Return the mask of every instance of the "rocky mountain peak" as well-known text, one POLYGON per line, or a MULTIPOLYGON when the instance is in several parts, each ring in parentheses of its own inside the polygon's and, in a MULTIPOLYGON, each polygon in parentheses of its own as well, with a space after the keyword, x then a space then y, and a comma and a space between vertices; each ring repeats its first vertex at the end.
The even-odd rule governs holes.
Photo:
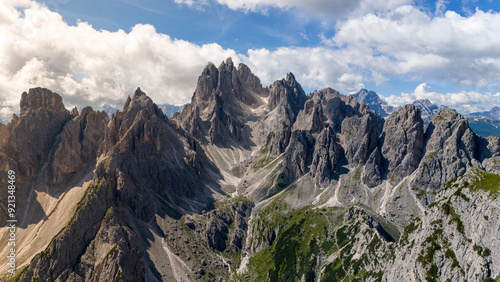
POLYGON ((141 89, 139 86, 134 93, 134 100, 140 99, 138 98, 142 96, 147 96, 141 89))
POLYGON ((99 148, 98 155, 100 155, 110 150, 127 132, 134 124, 141 124, 150 119, 154 119, 167 120, 167 117, 163 113, 143 91, 139 87, 135 92, 132 98, 128 96, 122 111, 118 111, 111 117, 109 126, 105 129, 105 137, 99 148))
POLYGON ((252 109, 255 109, 263 104, 261 97, 267 97, 267 89, 262 88, 260 81, 245 64, 240 64, 236 69, 231 58, 229 58, 220 64, 218 68, 211 63, 207 65, 198 79, 198 83, 194 94, 191 103, 185 106, 182 111, 175 119, 179 125, 198 139, 206 143, 207 139, 221 146, 227 146, 234 141, 241 142, 245 119, 252 114, 252 109))
POLYGON ((14 118, 8 126, 10 131, 8 140, 6 140, 6 146, 17 155, 12 158, 21 158, 23 169, 29 177, 34 175, 45 161, 49 152, 55 141, 56 136, 60 133, 67 121, 71 119, 72 115, 64 106, 61 96, 47 89, 41 88, 34 88, 22 94, 20 105, 20 114, 19 118, 14 118))
POLYGON ((418 99, 413 102, 414 105, 421 105, 427 107, 437 108, 437 106, 433 104, 430 100, 426 99, 418 99))
POLYGON ((230 58, 220 64, 218 68, 212 63, 208 63, 200 76, 199 75, 197 86, 191 104, 195 106, 207 107, 207 103, 214 101, 216 95, 223 96, 225 100, 231 100, 235 99, 249 105, 254 105, 257 101, 254 94, 267 96, 259 80, 246 65, 240 64, 237 70, 234 66, 232 59, 230 58))
POLYGON ((62 97, 55 93, 47 89, 43 88, 33 88, 28 91, 28 93, 24 92, 22 95, 20 103, 20 115, 22 116, 26 115, 30 111, 35 111, 42 110, 54 113, 60 113, 64 114, 69 113, 64 106, 62 101, 62 97))
POLYGON ((281 104, 285 107, 289 109, 293 114, 293 119, 295 118, 299 111, 303 109, 304 104, 307 99, 307 97, 301 86, 297 81, 292 73, 288 73, 285 79, 282 79, 274 82, 270 89, 270 98, 268 108, 273 109, 277 107, 281 104))
POLYGON ((232 71, 234 68, 234 64, 231 57, 229 57, 219 65, 219 70, 221 70, 226 69, 224 70, 232 71))
POLYGON ((425 123, 428 124, 434 115, 435 115, 440 111, 446 107, 442 105, 438 106, 432 103, 430 100, 426 99, 421 99, 413 102, 412 104, 416 106, 421 110, 422 118, 423 118, 425 123))
POLYGON ((459 113, 455 110, 453 109, 447 108, 438 112, 438 114, 433 118, 432 122, 435 124, 449 123, 466 122, 466 118, 459 113))
POLYGON ((243 84, 244 85, 249 89, 261 95, 262 96, 267 96, 267 91, 264 90, 261 83, 259 78, 253 74, 249 67, 247 65, 240 63, 238 67, 238 74, 239 78, 243 84))
POLYGON ((353 95, 357 100, 366 104, 379 103, 386 103, 382 101, 377 93, 373 91, 370 91, 366 89, 362 89, 357 92, 357 93, 353 95))
POLYGON ((285 79, 288 83, 292 84, 299 83, 296 80, 296 79, 293 73, 291 71, 289 74, 288 72, 285 79))
POLYGON ((122 111, 128 119, 133 119, 138 112, 142 110, 146 110, 157 116, 162 116, 162 112, 144 92, 139 88, 137 88, 132 98, 128 97, 124 107, 122 111))
POLYGON ((55 189, 64 181, 86 169, 88 165, 94 162, 97 156, 97 151, 100 144, 104 137, 103 133, 109 122, 109 118, 104 111, 96 112, 89 105, 81 110, 80 115, 76 114, 71 120, 67 122, 58 138, 58 142, 53 155, 49 159, 49 164, 46 168, 51 181, 50 185, 55 189))

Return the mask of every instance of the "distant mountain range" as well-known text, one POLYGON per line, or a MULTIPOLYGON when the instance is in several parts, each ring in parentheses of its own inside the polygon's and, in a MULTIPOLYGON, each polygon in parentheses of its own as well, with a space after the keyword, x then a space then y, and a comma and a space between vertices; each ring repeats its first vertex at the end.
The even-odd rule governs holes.
POLYGON ((489 111, 473 113, 470 114, 470 116, 481 116, 490 118, 495 119, 500 119, 500 107, 496 106, 489 111))
MULTIPOLYGON (((469 125, 474 132, 484 137, 493 136, 500 137, 500 107, 494 107, 489 111, 474 113, 464 116, 469 121, 469 125)), ((371 109, 377 113, 382 117, 386 118, 399 108, 391 106, 384 102, 376 92, 363 89, 351 96, 355 97, 360 102, 366 104, 371 109)), ((419 100, 415 100, 412 104, 419 108, 421 112, 421 116, 424 122, 425 127, 431 122, 434 116, 447 107, 442 105, 439 106, 434 104, 427 99, 421 99, 419 100)))
POLYGON ((366 89, 362 89, 356 93, 352 95, 358 102, 366 104, 371 109, 377 113, 384 118, 392 114, 397 108, 389 105, 384 101, 380 97, 376 92, 367 90, 366 89))
MULTIPOLYGON (((168 104, 157 104, 158 108, 168 117, 173 117, 175 113, 181 112, 184 106, 179 106, 168 104)), ((101 107, 101 111, 102 110, 110 117, 114 114, 119 111, 119 109, 111 106, 109 105, 105 105, 101 107)))

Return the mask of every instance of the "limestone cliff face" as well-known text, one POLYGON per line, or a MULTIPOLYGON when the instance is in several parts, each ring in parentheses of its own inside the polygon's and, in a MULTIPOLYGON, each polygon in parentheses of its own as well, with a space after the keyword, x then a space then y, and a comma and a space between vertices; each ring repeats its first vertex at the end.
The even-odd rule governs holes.
POLYGON ((320 133, 317 138, 312 159, 311 169, 312 176, 320 182, 330 179, 338 175, 338 167, 343 164, 343 149, 339 143, 338 139, 329 125, 327 125, 320 133))
POLYGON ((268 96, 267 89, 262 88, 260 81, 250 70, 246 65, 240 64, 237 69, 230 58, 217 67, 210 62, 200 76, 191 103, 186 106, 177 118, 179 125, 195 137, 204 143, 208 142, 223 146, 229 146, 238 143, 248 143, 248 132, 245 126, 245 120, 249 113, 244 109, 246 105, 252 107, 262 104, 261 97, 268 96))
POLYGON ((425 149, 425 154, 419 167, 416 182, 419 186, 429 190, 437 190, 451 180, 465 173, 470 167, 480 167, 477 154, 476 136, 469 127, 466 119, 454 110, 450 109, 444 109, 436 115, 429 125, 425 135, 426 142, 425 149))
POLYGON ((390 180, 392 184, 397 184, 406 176, 410 175, 418 166, 422 157, 424 149, 424 132, 423 121, 420 116, 420 112, 418 108, 412 105, 406 105, 392 115, 385 121, 382 135, 383 143, 381 151, 386 166, 385 168, 390 175, 386 176, 390 180))
POLYGON ((297 118, 298 113, 302 110, 307 99, 307 97, 299 83, 296 80, 293 74, 289 73, 286 78, 273 83, 269 90, 269 96, 268 109, 274 111, 279 120, 271 132, 268 133, 267 138, 267 144, 270 148, 271 154, 278 155, 284 152, 288 145, 292 135, 293 125, 297 118))
MULTIPOLYGON (((49 159, 51 151, 56 142, 56 138, 64 128, 64 126, 72 117, 69 111, 65 108, 59 95, 46 89, 38 88, 30 89, 28 93, 24 92, 21 97, 20 108, 20 116, 14 115, 12 121, 6 126, 2 128, 2 137, 3 141, 0 144, 0 181, 7 184, 7 170, 14 170, 16 173, 17 186, 16 193, 19 207, 24 207, 28 196, 33 187, 34 181, 45 163, 49 159)), ((2 212, 0 219, 1 224, 4 225, 7 213, 7 190, 3 188, 0 194, 0 209, 2 212)))
POLYGON ((35 279, 48 280, 112 280, 118 277, 127 280, 143 280, 147 271, 160 280, 157 271, 150 269, 149 259, 143 246, 146 239, 142 234, 142 225, 151 220, 158 214, 176 217, 185 212, 199 211, 210 203, 210 194, 206 194, 201 181, 201 176, 209 183, 205 172, 210 169, 210 165, 201 148, 196 148, 196 141, 182 137, 184 133, 177 130, 145 93, 138 89, 132 98, 128 99, 122 111, 117 113, 109 122, 103 112, 97 113, 88 108, 83 109, 81 114, 69 121, 60 136, 60 140, 50 163, 54 177, 54 185, 76 173, 87 163, 95 166, 94 176, 70 221, 51 242, 43 252, 35 257, 25 272, 26 280, 35 279), (78 155, 79 164, 66 160, 78 155), (184 199, 190 199, 188 204, 184 199))
MULTIPOLYGON (((0 129, 0 180, 5 183, 5 171, 12 168, 18 172, 20 208, 24 224, 20 229, 20 238, 36 245, 29 256, 20 256, 20 279, 24 281, 226 281, 246 279, 250 281, 326 281, 357 280, 369 281, 454 280, 482 281, 499 277, 498 210, 500 155, 500 138, 482 138, 471 131, 466 119, 450 108, 439 111, 425 131, 420 109, 414 105, 403 106, 385 120, 353 96, 347 96, 329 88, 306 95, 292 73, 265 89, 246 65, 237 66, 229 59, 218 66, 209 63, 200 76, 191 103, 170 120, 140 88, 125 101, 124 107, 110 118, 89 108, 67 112, 60 96, 45 89, 33 89, 22 96, 20 114, 0 129), (64 224, 53 224, 64 217, 64 224)), ((1 229, 0 243, 5 242, 8 233, 1 229)), ((6 207, 3 195, 0 199, 3 217, 6 207)))
POLYGON ((65 109, 60 96, 46 89, 39 88, 35 88, 22 94, 20 105, 20 114, 19 118, 15 117, 12 122, 11 129, 5 148, 8 154, 19 163, 19 171, 27 177, 32 178, 37 174, 46 160, 51 149, 54 144, 56 137, 62 130, 64 126, 72 117, 69 111, 65 109))
POLYGON ((49 174, 55 187, 65 180, 69 179, 72 175, 80 172, 82 168, 90 164, 95 163, 97 156, 97 150, 103 139, 103 133, 109 121, 109 119, 105 112, 95 112, 91 107, 87 107, 82 110, 81 114, 76 116, 66 124, 60 135, 59 142, 47 168, 49 174))

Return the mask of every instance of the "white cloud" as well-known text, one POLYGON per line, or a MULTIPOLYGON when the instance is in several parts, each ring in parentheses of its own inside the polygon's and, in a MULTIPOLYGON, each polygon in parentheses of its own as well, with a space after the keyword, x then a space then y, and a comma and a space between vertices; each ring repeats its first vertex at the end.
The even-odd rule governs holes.
POLYGON ((266 49, 257 49, 248 51, 248 56, 241 56, 242 61, 248 65, 261 80, 264 85, 269 85, 275 80, 280 79, 290 72, 294 73, 298 82, 310 88, 323 88, 329 86, 343 91, 350 92, 354 90, 358 90, 364 86, 362 82, 366 79, 363 75, 359 73, 356 69, 351 67, 348 63, 355 55, 344 50, 333 50, 319 47, 315 48, 283 47, 271 52, 266 49))
POLYGON ((97 107, 104 103, 121 107, 127 95, 132 94, 134 89, 139 86, 151 96, 155 102, 181 104, 189 101, 196 85, 197 78, 208 61, 219 63, 231 55, 237 63, 238 58, 233 50, 225 49, 217 44, 208 44, 201 46, 182 40, 173 39, 166 35, 157 33, 152 25, 137 25, 128 33, 121 30, 116 32, 98 31, 88 24, 80 21, 76 26, 68 26, 59 14, 51 12, 46 8, 34 2, 17 0, 9 0, 0 4, 0 81, 0 120, 9 120, 13 111, 18 111, 18 105, 21 93, 32 87, 38 86, 50 88, 63 96, 66 107, 91 105, 97 107), (22 14, 16 7, 27 7, 22 14), (81 74, 79 79, 76 74, 81 74))
MULTIPOLYGON (((363 13, 368 11, 381 10, 388 10, 403 4, 411 3, 411 0, 334 0, 336 1, 328 0, 212 0, 216 3, 229 7, 230 9, 266 13, 269 8, 274 7, 285 9, 295 7, 305 9, 311 13, 325 15, 346 16, 347 13, 363 13)), ((176 3, 183 4, 193 7, 203 7, 213 3, 206 0, 175 0, 176 3)))
POLYGON ((464 17, 452 11, 448 11, 442 16, 432 17, 415 7, 407 5, 399 7, 391 11, 377 15, 372 13, 359 17, 354 17, 338 23, 338 29, 334 37, 327 39, 325 43, 337 48, 356 50, 365 55, 366 64, 370 65, 373 60, 381 60, 387 63, 370 70, 389 75, 403 75, 418 81, 430 76, 458 84, 483 87, 492 82, 500 80, 500 38, 497 33, 500 28, 500 13, 478 11, 468 17, 464 17))
POLYGON ((403 93, 400 95, 392 95, 388 97, 382 97, 389 104, 393 106, 402 106, 406 104, 410 104, 414 101, 420 99, 427 99, 437 105, 444 105, 453 108, 462 113, 467 114, 473 112, 481 111, 486 109, 490 109, 492 104, 500 105, 500 93, 481 93, 473 91, 463 91, 455 93, 440 93, 436 92, 424 82, 416 87, 413 93, 403 93))
POLYGON ((437 2, 436 0, 435 14, 439 16, 443 15, 446 9, 446 4, 447 6, 448 2, 447 0, 438 0, 437 2))

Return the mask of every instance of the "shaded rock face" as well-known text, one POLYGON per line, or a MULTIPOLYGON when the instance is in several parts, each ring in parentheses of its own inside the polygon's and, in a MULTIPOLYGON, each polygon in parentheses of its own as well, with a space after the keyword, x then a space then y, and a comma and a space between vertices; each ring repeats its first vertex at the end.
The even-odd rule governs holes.
POLYGON ((206 175, 212 166, 202 149, 192 137, 184 138, 185 132, 177 130, 156 105, 138 88, 133 97, 128 99, 122 111, 115 114, 108 123, 103 112, 98 113, 86 108, 66 125, 52 159, 52 172, 56 180, 63 179, 72 175, 79 165, 95 162, 98 156, 101 160, 95 167, 94 177, 68 225, 54 238, 45 251, 34 258, 26 273, 26 279, 40 279, 45 281, 64 280, 113 280, 117 277, 131 281, 143 281, 147 271, 160 280, 157 271, 149 268, 149 259, 144 248, 144 223, 152 220, 154 215, 168 216, 179 218, 182 213, 199 211, 213 201, 208 194, 205 194, 201 178, 210 183, 206 175), (80 164, 65 161, 65 157, 80 154, 80 164), (189 198, 189 206, 185 201, 189 198))
POLYGON ((63 127, 72 117, 70 113, 64 106, 62 102, 62 98, 49 90, 40 88, 30 89, 29 93, 23 93, 20 104, 20 116, 11 122, 17 125, 13 125, 8 139, 5 145, 6 151, 10 154, 12 158, 20 162, 18 168, 20 172, 28 177, 33 178, 46 160, 58 134, 62 131, 63 127))
POLYGON ((230 206, 221 208, 208 215, 207 223, 203 231, 207 244, 215 250, 222 251, 226 250, 228 248, 235 253, 239 252, 243 246, 243 241, 246 237, 246 232, 248 228, 248 221, 253 205, 245 202, 238 202, 230 206), (229 226, 233 226, 234 231, 229 233, 229 226))
POLYGON ((372 152, 378 145, 378 141, 379 131, 382 124, 377 122, 377 118, 375 116, 365 115, 363 116, 355 116, 344 119, 342 123, 342 128, 343 142, 344 144, 346 157, 349 163, 356 165, 364 165, 372 152))
POLYGON ((500 137, 491 137, 483 138, 479 136, 476 136, 476 141, 479 159, 483 166, 485 170, 490 173, 499 173, 500 169, 500 137))
POLYGON ((465 173, 469 167, 475 166, 479 167, 480 163, 477 159, 476 135, 471 131, 465 118, 452 109, 445 109, 437 114, 430 124, 425 135, 426 143, 425 150, 425 154, 420 164, 415 182, 420 187, 429 187, 426 189, 437 190, 449 181, 465 173))
POLYGON ((137 217, 143 220, 149 219, 157 208, 154 204, 154 195, 158 195, 174 205, 181 204, 183 197, 199 197, 203 199, 204 195, 195 193, 201 190, 201 179, 213 166, 195 140, 185 139, 172 127, 173 125, 145 93, 138 89, 132 98, 127 101, 123 110, 111 119, 110 125, 106 130, 105 137, 100 147, 100 154, 107 156, 109 160, 106 164, 105 170, 111 173, 118 169, 123 174, 126 184, 120 194, 121 200, 129 205, 133 210, 138 212, 137 217), (145 179, 143 175, 150 176, 145 179))
POLYGON ((285 161, 286 167, 285 172, 287 175, 284 182, 285 184, 289 184, 295 180, 299 178, 309 172, 310 166, 312 159, 314 147, 315 140, 309 132, 301 130, 298 130, 293 132, 290 139, 290 143, 285 154, 285 161))
MULTIPOLYGON (((354 166, 365 165, 372 152, 379 147, 379 138, 383 125, 383 120, 365 105, 359 103, 352 97, 342 95, 332 89, 327 88, 323 90, 314 92, 304 104, 304 108, 298 114, 291 131, 281 130, 281 140, 285 140, 290 135, 289 141, 284 153, 284 168, 278 180, 278 185, 285 186, 293 182, 308 173, 320 183, 328 183, 333 179, 337 179, 340 173, 345 171, 342 166, 349 165, 354 166)), ((366 175, 365 179, 379 178, 374 182, 379 183, 382 177, 379 167, 381 158, 378 156, 377 163, 366 169, 374 168, 379 171, 375 174, 366 175)), ((271 149, 271 154, 278 154, 279 150, 274 153, 271 149)), ((275 131, 269 136, 274 137, 275 131)), ((287 143, 277 143, 283 146, 287 143)), ((289 129, 283 125, 282 129, 289 129)))
POLYGON ((0 124, 0 146, 3 146, 8 138, 10 131, 7 126, 1 123, 0 124))
MULTIPOLYGON (((289 184, 303 176, 309 173, 320 183, 328 183, 331 179, 338 178, 340 168, 348 164, 353 166, 364 165, 372 153, 379 145, 379 136, 383 126, 383 120, 365 105, 359 103, 352 97, 342 95, 332 89, 327 88, 323 90, 314 92, 304 104, 304 108, 299 112, 293 125, 293 129, 289 131, 287 126, 282 126, 281 139, 273 140, 285 140, 290 136, 289 141, 284 153, 285 161, 285 167, 279 183, 283 184, 289 184)), ((281 150, 271 151, 271 154, 277 154, 281 150)), ((277 143, 283 147, 287 142, 277 143)), ((378 178, 382 177, 380 173, 376 173, 378 178)), ((275 131, 269 136, 274 137, 275 131)))
POLYGON ((376 147, 372 152, 367 160, 364 171, 363 183, 372 188, 376 186, 381 184, 384 177, 383 173, 387 172, 383 169, 382 165, 382 155, 380 149, 380 147, 376 147))
MULTIPOLYGON (((311 94, 311 98, 317 103, 321 104, 324 117, 323 122, 330 124, 335 133, 341 133, 343 129, 343 121, 347 118, 357 116, 361 116, 373 114, 367 105, 359 103, 357 101, 353 96, 345 96, 333 89, 327 88, 315 92, 311 94)), ((382 119, 376 118, 376 123, 382 123, 382 119)))
POLYGON ((383 137, 383 143, 381 152, 385 163, 385 168, 390 174, 388 178, 392 184, 396 184, 406 176, 410 175, 418 166, 422 157, 424 148, 424 136, 423 121, 420 116, 419 109, 412 105, 406 105, 388 118, 385 122, 382 135, 383 137))
MULTIPOLYGON (((65 108, 59 95, 46 89, 38 88, 34 88, 22 94, 20 105, 20 116, 14 116, 11 122, 2 128, 2 139, 0 150, 0 181, 7 184, 7 170, 14 170, 16 174, 16 188, 17 204, 21 207, 25 206, 26 199, 31 191, 35 178, 41 170, 45 162, 49 159, 51 150, 56 142, 56 138, 63 129, 64 126, 72 117, 69 111, 65 108)), ((0 215, 0 222, 3 226, 5 222, 7 213, 7 189, 0 190, 0 210, 3 212, 0 215)))
POLYGON ((344 154, 343 149, 340 145, 339 141, 330 126, 326 126, 321 132, 317 138, 316 141, 311 167, 312 176, 320 182, 330 179, 334 177, 337 170, 337 165, 342 164, 344 154))
POLYGON ((276 129, 268 134, 267 140, 267 144, 270 148, 271 154, 276 155, 283 153, 289 144, 292 133, 293 125, 297 118, 298 113, 303 109, 307 98, 301 86, 295 79, 293 74, 289 73, 286 78, 275 82, 269 89, 269 101, 268 106, 269 110, 275 110, 280 118, 280 121, 276 129))
POLYGON ((301 129, 310 131, 314 133, 318 132, 322 130, 324 125, 324 117, 323 108, 320 102, 313 99, 309 99, 305 104, 303 110, 298 113, 297 119, 294 125, 294 130, 301 129))
POLYGON ((50 160, 49 171, 53 185, 57 185, 72 175, 78 173, 82 168, 91 163, 94 163, 97 157, 97 150, 104 137, 102 134, 107 126, 109 119, 105 112, 95 112, 90 106, 83 109, 81 114, 76 116, 66 124, 60 136, 58 144, 53 156, 50 160))

